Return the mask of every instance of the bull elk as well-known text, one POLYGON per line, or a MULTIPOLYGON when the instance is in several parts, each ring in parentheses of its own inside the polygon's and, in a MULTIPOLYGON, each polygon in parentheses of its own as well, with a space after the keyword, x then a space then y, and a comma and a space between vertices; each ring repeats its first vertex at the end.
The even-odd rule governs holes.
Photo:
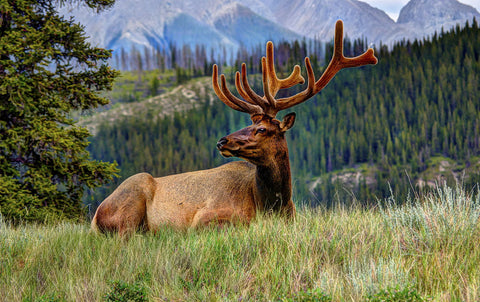
POLYGON ((281 122, 275 118, 279 111, 295 106, 307 100, 323 89, 340 69, 371 64, 376 64, 377 60, 373 53, 373 49, 369 49, 362 55, 352 58, 346 58, 343 54, 343 24, 340 20, 336 23, 333 59, 317 82, 309 58, 305 58, 305 64, 308 77, 308 85, 304 90, 290 97, 275 99, 278 90, 305 83, 297 64, 288 78, 278 79, 274 66, 273 43, 268 41, 266 48, 266 57, 262 57, 262 68, 264 97, 260 96, 251 89, 247 79, 246 66, 242 64, 241 73, 236 72, 235 83, 236 89, 243 100, 233 95, 226 86, 225 77, 222 73, 218 84, 218 67, 214 64, 212 79, 214 91, 221 100, 232 109, 250 114, 252 125, 221 138, 217 144, 217 148, 224 157, 238 157, 245 160, 228 163, 216 168, 156 178, 146 173, 139 173, 127 179, 108 197, 99 206, 92 221, 92 229, 102 231, 117 231, 122 234, 142 227, 147 230, 155 230, 165 225, 183 228, 194 227, 213 223, 242 222, 247 223, 256 215, 257 211, 270 211, 283 213, 286 217, 293 217, 295 213, 295 206, 291 198, 291 173, 285 132, 294 125, 295 113, 287 114, 281 122))

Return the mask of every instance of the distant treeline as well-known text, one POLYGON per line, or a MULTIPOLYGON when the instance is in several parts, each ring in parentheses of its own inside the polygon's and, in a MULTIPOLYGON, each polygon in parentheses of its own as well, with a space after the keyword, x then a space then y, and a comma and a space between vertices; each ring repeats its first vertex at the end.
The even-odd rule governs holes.
MULTIPOLYGON (((480 155, 480 31, 476 20, 446 33, 436 34, 427 40, 397 43, 391 51, 383 46, 375 50, 380 62, 376 65, 341 71, 324 90, 314 98, 294 109, 297 113, 297 121, 287 138, 289 145, 296 201, 307 201, 313 203, 329 203, 333 200, 353 195, 362 202, 388 196, 393 189, 394 194, 405 195, 412 189, 411 181, 427 168, 427 162, 433 156, 445 156, 468 166, 472 157, 480 155), (329 176, 332 172, 365 163, 374 169, 374 183, 363 180, 350 192, 343 194, 329 176), (312 193, 307 187, 307 182, 321 175, 328 177, 312 193)), ((137 172, 146 171, 158 176, 213 167, 227 161, 215 150, 215 142, 221 137, 250 123, 248 115, 237 112, 219 102, 191 111, 177 114, 170 118, 152 120, 147 115, 102 125, 89 148, 94 158, 118 162, 121 169, 121 176, 116 183, 137 172)), ((304 56, 309 53, 318 79, 326 57, 329 61, 332 46, 328 46, 323 59, 309 52, 308 44, 302 41, 293 43, 282 43, 276 46, 277 70, 289 73, 295 64, 303 65, 304 56)), ((244 54, 233 63, 238 70, 240 62, 247 62, 250 74, 259 73, 259 54, 244 54)), ((346 41, 346 54, 355 55, 366 50, 366 42, 359 40, 352 43, 346 41)), ((477 174, 466 179, 464 185, 474 184, 480 180, 477 174)), ((252 80, 254 89, 261 93, 261 80, 252 80)), ((283 93, 292 94, 304 87, 295 87, 283 93)), ((106 192, 94 197, 95 202, 100 202, 106 192)), ((209 65, 204 71, 205 76, 212 71, 209 65)), ((233 81, 233 72, 226 77, 233 81)))
MULTIPOLYGON (((218 49, 210 49, 203 45, 199 45, 191 46, 186 44, 181 46, 172 43, 166 48, 162 48, 158 47, 153 49, 145 46, 142 50, 135 47, 127 50, 123 48, 113 53, 112 64, 115 68, 125 71, 140 71, 156 69, 163 71, 170 69, 182 68, 192 74, 206 75, 211 72, 211 65, 214 63, 221 66, 232 66, 239 62, 248 62, 250 58, 256 64, 251 64, 248 68, 258 68, 260 58, 264 53, 265 45, 258 45, 248 48, 244 45, 240 45, 235 53, 229 48, 222 46, 218 49)), ((282 41, 276 43, 276 49, 277 59, 282 66, 285 61, 297 59, 307 54, 309 55, 322 56, 325 52, 325 48, 327 44, 314 39, 303 39, 305 40, 292 42, 282 41)), ((347 37, 346 41, 351 44, 347 37)))
MULTIPOLYGON (((259 45, 249 48, 241 44, 235 53, 223 46, 217 51, 207 49, 205 45, 197 45, 193 46, 185 45, 179 46, 172 44, 167 48, 157 48, 153 49, 148 47, 141 49, 133 47, 127 51, 123 48, 113 53, 112 64, 115 68, 125 71, 143 71, 157 69, 163 72, 170 69, 178 70, 183 82, 194 77, 210 75, 213 63, 222 66, 232 66, 240 68, 241 63, 246 62, 250 73, 261 73, 261 57, 265 55, 265 45, 259 45)), ((331 58, 325 58, 325 54, 330 53, 332 45, 315 39, 304 39, 300 41, 282 41, 275 43, 275 58, 277 66, 289 70, 295 65, 301 64, 307 55, 311 58, 313 63, 322 64, 331 58)), ((367 44, 366 39, 357 39, 352 41, 347 36, 344 40, 344 53, 349 56, 363 52, 367 44)))

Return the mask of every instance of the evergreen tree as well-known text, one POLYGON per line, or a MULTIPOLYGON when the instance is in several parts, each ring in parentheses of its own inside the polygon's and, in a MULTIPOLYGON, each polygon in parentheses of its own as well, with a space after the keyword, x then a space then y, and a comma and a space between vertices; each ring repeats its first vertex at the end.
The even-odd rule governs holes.
POLYGON ((91 8, 99 10, 112 5, 114 0, 53 1, 43 0, 0 0, 0 211, 4 218, 13 221, 43 221, 48 218, 79 218, 83 212, 82 199, 85 189, 99 186, 111 180, 117 170, 114 164, 92 160, 87 150, 89 131, 76 125, 71 113, 98 107, 109 102, 97 92, 111 88, 117 73, 106 64, 111 55, 110 51, 93 47, 87 42, 83 28, 72 19, 66 19, 58 14, 55 5, 62 5, 67 2, 87 5, 91 8))

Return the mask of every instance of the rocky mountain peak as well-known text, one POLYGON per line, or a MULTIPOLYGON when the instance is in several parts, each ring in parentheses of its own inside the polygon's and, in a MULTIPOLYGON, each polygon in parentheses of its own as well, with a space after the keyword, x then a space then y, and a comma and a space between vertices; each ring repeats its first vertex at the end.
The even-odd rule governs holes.
POLYGON ((449 24, 453 22, 468 20, 471 20, 475 17, 479 18, 480 14, 476 9, 468 5, 461 3, 456 0, 411 0, 401 10, 398 18, 397 23, 402 24, 413 23, 413 24, 422 26, 427 28, 439 24, 449 24))
POLYGON ((477 10, 456 0, 411 0, 401 11, 397 22, 393 21, 386 13, 364 2, 355 0, 178 0, 118 0, 112 8, 98 15, 86 9, 64 9, 60 12, 66 15, 74 15, 76 20, 86 26, 86 31, 93 44, 111 49, 129 51, 134 48, 141 50, 145 48, 156 49, 167 49, 172 44, 180 48, 184 45, 203 45, 208 50, 220 51, 221 48, 227 48, 227 53, 235 53, 241 45, 250 48, 263 44, 268 40, 279 41, 302 40, 304 37, 328 42, 333 39, 335 23, 338 19, 343 19, 345 26, 345 35, 351 39, 364 38, 370 43, 391 45, 396 41, 407 39, 420 39, 442 29, 447 31, 459 23, 463 25, 467 20, 480 19, 480 15, 477 10))

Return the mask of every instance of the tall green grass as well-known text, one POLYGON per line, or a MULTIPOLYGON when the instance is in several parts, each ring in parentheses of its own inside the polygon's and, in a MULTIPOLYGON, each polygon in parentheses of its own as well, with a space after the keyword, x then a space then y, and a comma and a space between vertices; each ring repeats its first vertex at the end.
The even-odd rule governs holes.
POLYGON ((277 216, 258 217, 250 226, 242 226, 182 231, 165 228, 154 234, 135 234, 127 240, 114 235, 97 235, 90 233, 88 225, 62 223, 55 226, 23 225, 14 227, 0 220, 0 301, 128 301, 127 296, 136 301, 382 301, 423 300, 446 301, 458 300, 471 301, 480 300, 480 228, 479 224, 480 196, 457 189, 441 188, 436 192, 397 206, 392 200, 383 202, 378 209, 345 208, 340 206, 331 210, 299 209, 295 222, 288 222, 277 216))

